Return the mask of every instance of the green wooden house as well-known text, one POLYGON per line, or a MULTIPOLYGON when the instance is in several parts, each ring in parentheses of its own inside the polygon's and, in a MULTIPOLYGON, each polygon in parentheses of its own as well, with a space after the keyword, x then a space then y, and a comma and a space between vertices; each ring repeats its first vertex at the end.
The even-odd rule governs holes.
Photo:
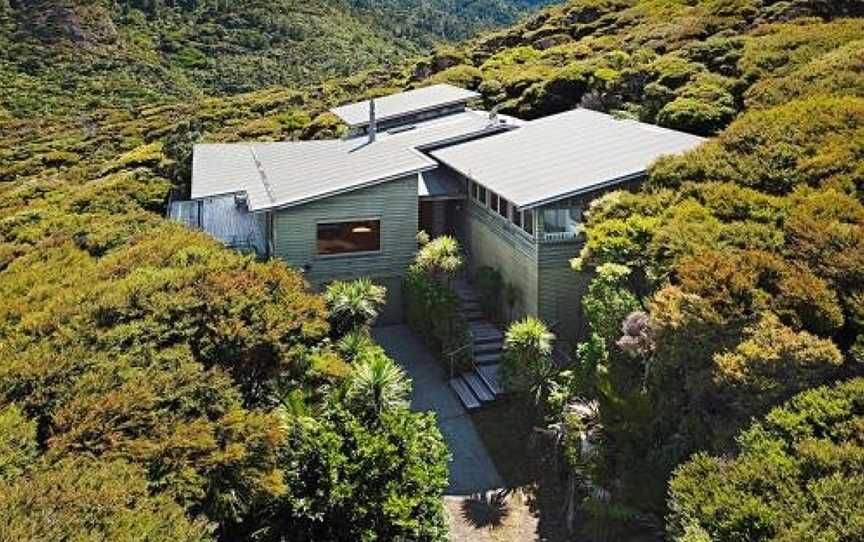
POLYGON ((683 152, 702 143, 696 136, 582 109, 527 122, 469 108, 469 103, 480 97, 476 93, 446 85, 437 85, 365 102, 350 104, 332 110, 351 128, 349 137, 327 141, 196 145, 194 151, 191 201, 172 204, 172 214, 210 233, 230 246, 251 250, 266 258, 280 258, 302 271, 313 286, 320 287, 332 280, 369 277, 388 287, 389 299, 382 323, 401 320, 400 283, 417 250, 416 235, 420 228, 433 235, 455 234, 465 247, 470 269, 493 266, 518 293, 516 313, 536 315, 553 325, 561 338, 576 338, 580 329, 580 298, 586 282, 570 269, 569 260, 578 254, 583 240, 581 230, 582 214, 592 199, 608 190, 636 186, 644 176, 648 166, 661 155, 683 152))

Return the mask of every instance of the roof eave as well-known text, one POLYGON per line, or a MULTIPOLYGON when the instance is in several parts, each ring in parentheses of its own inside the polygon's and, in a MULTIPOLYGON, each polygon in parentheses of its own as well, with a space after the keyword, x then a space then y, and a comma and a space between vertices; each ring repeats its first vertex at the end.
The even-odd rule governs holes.
POLYGON ((299 206, 316 201, 338 195, 348 193, 365 188, 374 186, 409 176, 432 170, 436 168, 437 164, 433 163, 417 168, 415 168, 347 187, 317 194, 303 198, 288 202, 278 203, 273 205, 257 207, 250 207, 250 212, 254 212, 275 211, 299 206))
MULTIPOLYGON (((647 175, 647 169, 642 171, 630 174, 587 186, 576 190, 566 192, 521 204, 516 204, 517 208, 521 210, 538 208, 555 202, 561 200, 593 192, 638 179, 647 175)), ((506 200, 506 196, 502 194, 506 200)))

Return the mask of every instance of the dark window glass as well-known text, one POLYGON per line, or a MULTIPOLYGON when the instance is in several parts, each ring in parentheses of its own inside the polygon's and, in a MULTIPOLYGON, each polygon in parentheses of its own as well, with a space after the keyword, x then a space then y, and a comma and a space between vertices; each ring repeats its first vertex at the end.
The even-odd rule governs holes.
POLYGON ((318 223, 317 228, 317 246, 319 255, 325 255, 380 251, 380 220, 366 220, 364 221, 357 221, 330 223, 318 223))
POLYGON ((519 210, 518 212, 515 207, 514 207, 512 211, 511 218, 512 223, 516 226, 521 227, 521 218, 522 214, 519 210))
POLYGON ((533 216, 533 211, 529 210, 525 210, 523 213, 523 223, 522 228, 528 233, 533 235, 534 231, 533 216))
POLYGON ((486 203, 486 188, 479 185, 478 190, 478 201, 485 205, 486 203))
POLYGON ((472 182, 471 185, 471 193, 472 197, 476 200, 479 200, 479 185, 476 185, 478 184, 472 182))
POLYGON ((490 202, 489 206, 493 211, 497 211, 499 200, 499 196, 495 193, 490 191, 490 202))
POLYGON ((499 202, 498 211, 499 214, 506 219, 508 216, 508 209, 509 203, 503 198, 499 198, 499 202))

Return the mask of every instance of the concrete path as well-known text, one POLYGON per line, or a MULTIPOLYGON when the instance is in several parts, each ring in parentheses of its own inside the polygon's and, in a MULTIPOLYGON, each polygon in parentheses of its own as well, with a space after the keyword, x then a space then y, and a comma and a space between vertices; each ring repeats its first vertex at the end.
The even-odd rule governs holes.
POLYGON ((441 364, 417 337, 404 325, 374 327, 373 334, 378 343, 405 369, 413 383, 411 406, 414 411, 435 411, 439 428, 449 447, 452 455, 450 470, 450 485, 447 496, 467 496, 503 487, 503 482, 481 440, 469 415, 447 383, 447 376, 441 364))

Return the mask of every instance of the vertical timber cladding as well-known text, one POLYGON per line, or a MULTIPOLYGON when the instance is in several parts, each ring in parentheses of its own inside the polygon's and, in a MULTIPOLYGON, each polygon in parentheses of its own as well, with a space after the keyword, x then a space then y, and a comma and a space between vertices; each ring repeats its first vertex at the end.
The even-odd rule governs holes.
POLYGON ((499 271, 505 284, 513 284, 518 292, 514 317, 518 318, 527 314, 536 315, 538 310, 537 300, 538 286, 537 245, 518 231, 512 223, 505 222, 499 215, 493 214, 470 199, 462 203, 464 210, 460 230, 461 240, 470 252, 470 264, 472 273, 482 266, 489 266, 499 271))
POLYGON ((417 174, 337 195, 294 207, 279 210, 274 213, 273 224, 274 257, 282 258, 290 265, 303 271, 313 287, 320 288, 330 281, 367 277, 388 288, 388 302, 378 323, 391 323, 402 321, 401 282, 417 251, 416 235, 418 224, 418 199, 417 174), (318 256, 317 251, 317 223, 366 219, 381 220, 381 250, 374 253, 318 256))

